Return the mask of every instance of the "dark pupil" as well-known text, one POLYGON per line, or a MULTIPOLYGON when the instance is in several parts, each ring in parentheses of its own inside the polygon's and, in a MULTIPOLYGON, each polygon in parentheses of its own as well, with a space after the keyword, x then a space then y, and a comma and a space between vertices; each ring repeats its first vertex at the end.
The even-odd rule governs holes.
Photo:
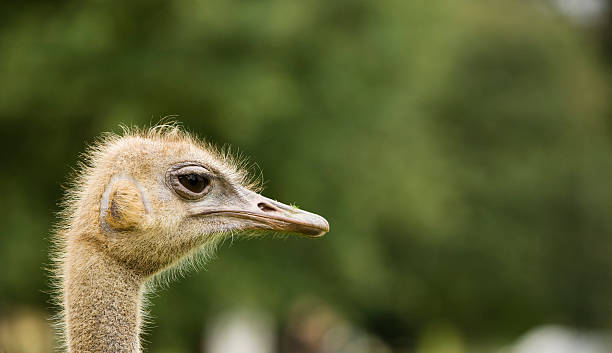
POLYGON ((199 193, 203 191, 209 183, 209 180, 205 177, 201 175, 197 174, 186 174, 184 175, 178 175, 178 179, 181 184, 190 191, 195 193, 199 193))

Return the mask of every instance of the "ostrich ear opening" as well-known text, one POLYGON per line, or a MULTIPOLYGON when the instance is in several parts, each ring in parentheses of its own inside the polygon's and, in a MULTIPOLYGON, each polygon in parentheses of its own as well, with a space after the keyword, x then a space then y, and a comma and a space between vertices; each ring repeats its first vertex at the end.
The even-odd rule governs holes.
POLYGON ((101 215, 104 222, 107 226, 116 231, 127 231, 139 229, 144 221, 145 213, 145 207, 138 188, 130 180, 124 179, 119 179, 111 185, 110 191, 108 195, 108 201, 101 215))

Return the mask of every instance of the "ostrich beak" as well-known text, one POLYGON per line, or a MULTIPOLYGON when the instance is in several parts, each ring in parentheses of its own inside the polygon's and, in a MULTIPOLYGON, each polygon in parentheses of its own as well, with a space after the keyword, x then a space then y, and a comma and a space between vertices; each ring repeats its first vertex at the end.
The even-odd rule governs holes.
POLYGON ((259 194, 251 193, 250 198, 250 204, 255 204, 257 211, 248 211, 243 214, 251 220, 261 220, 270 230, 300 234, 310 237, 320 237, 329 231, 329 224, 326 219, 316 214, 299 209, 265 197, 259 194))
POLYGON ((262 230, 292 233, 309 237, 318 237, 322 236, 329 231, 329 224, 326 219, 316 214, 305 211, 282 203, 263 196, 245 188, 239 187, 232 196, 224 198, 223 206, 219 206, 212 209, 209 207, 197 210, 197 216, 210 215, 216 215, 225 218, 242 219, 242 228, 246 230, 262 230))

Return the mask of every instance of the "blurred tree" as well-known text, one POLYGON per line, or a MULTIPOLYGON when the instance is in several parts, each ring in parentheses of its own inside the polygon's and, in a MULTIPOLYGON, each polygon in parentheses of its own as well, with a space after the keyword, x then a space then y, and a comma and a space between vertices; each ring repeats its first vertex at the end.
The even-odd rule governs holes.
POLYGON ((267 194, 320 212, 330 220, 332 231, 323 241, 235 242, 203 271, 154 298, 153 314, 158 317, 151 351, 196 351, 204 316, 240 304, 257 304, 283 318, 294 299, 307 295, 317 297, 373 331, 395 347, 415 346, 415 337, 444 321, 469 338, 508 337, 544 321, 608 328, 612 307, 611 208, 612 204, 608 83, 589 38, 531 2, 321 1, 180 1, 66 2, 5 2, 0 5, 0 148, 4 151, 0 178, 5 188, 0 211, 5 220, 0 250, 5 270, 0 277, 0 313, 17 305, 48 307, 42 263, 46 261, 47 236, 61 191, 60 186, 86 144, 102 131, 118 131, 117 124, 150 124, 165 115, 178 114, 187 127, 221 144, 229 142, 251 155, 270 182, 267 194))

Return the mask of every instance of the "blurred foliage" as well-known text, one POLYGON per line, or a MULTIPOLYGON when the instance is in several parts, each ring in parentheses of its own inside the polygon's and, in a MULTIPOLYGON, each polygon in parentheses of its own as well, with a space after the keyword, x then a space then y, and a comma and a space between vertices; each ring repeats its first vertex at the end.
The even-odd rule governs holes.
POLYGON ((0 146, 2 150, 2 231, 0 253, 4 269, 0 277, 0 315, 18 306, 35 306, 51 311, 44 268, 48 262, 48 236, 67 175, 87 144, 103 131, 120 131, 118 123, 147 125, 173 113, 190 130, 220 144, 231 143, 257 162, 267 181, 266 195, 324 215, 333 229, 322 241, 289 238, 237 241, 221 249, 217 260, 152 298, 155 321, 149 351, 196 351, 204 317, 243 303, 265 308, 284 320, 294 299, 307 296, 319 298, 395 347, 413 347, 420 336, 431 337, 429 328, 442 321, 453 335, 465 335, 469 339, 511 337, 542 321, 608 329, 612 315, 612 148, 610 141, 609 78, 592 38, 531 1, 335 1, 141 0, 126 2, 69 0, 56 2, 3 2, 0 7, 0 146))

